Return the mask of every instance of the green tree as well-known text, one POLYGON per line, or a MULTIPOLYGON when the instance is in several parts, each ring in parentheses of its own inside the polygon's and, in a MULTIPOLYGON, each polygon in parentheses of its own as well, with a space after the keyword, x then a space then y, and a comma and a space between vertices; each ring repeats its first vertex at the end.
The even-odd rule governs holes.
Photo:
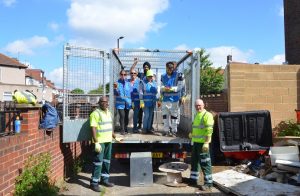
POLYGON ((74 94, 84 94, 84 90, 83 90, 79 88, 76 88, 72 90, 71 93, 74 94))
POLYGON ((197 52, 200 54, 200 63, 201 61, 200 70, 200 94, 203 95, 219 93, 222 91, 223 87, 224 80, 223 76, 221 72, 221 67, 216 68, 212 67, 213 63, 209 60, 210 55, 206 53, 205 49, 201 49, 197 52))
MULTIPOLYGON (((97 89, 90 90, 88 94, 103 94, 103 85, 100 85, 100 83, 97 89)), ((109 92, 109 84, 108 82, 105 86, 105 91, 106 93, 109 92)))

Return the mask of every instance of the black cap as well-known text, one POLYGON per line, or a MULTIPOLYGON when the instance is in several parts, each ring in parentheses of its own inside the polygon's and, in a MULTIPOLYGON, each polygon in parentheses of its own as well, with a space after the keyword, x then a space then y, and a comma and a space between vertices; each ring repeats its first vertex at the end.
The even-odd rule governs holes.
POLYGON ((144 61, 143 68, 147 65, 149 68, 150 70, 151 68, 151 67, 150 63, 146 61, 145 63, 144 61))

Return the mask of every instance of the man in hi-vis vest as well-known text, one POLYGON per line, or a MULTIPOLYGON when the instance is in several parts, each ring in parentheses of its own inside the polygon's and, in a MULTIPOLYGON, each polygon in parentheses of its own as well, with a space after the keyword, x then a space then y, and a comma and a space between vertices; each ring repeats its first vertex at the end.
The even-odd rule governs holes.
POLYGON ((213 131, 214 119, 212 114, 204 109, 204 102, 200 99, 196 99, 195 104, 196 114, 192 126, 192 132, 190 135, 193 144, 192 148, 191 167, 191 174, 190 176, 191 184, 196 185, 199 178, 199 163, 204 176, 204 185, 200 185, 200 189, 204 191, 210 190, 213 185, 212 174, 211 164, 211 160, 209 150, 209 144, 211 141, 213 131))
POLYGON ((93 163, 93 170, 90 185, 91 189, 97 192, 101 192, 101 188, 99 186, 99 181, 103 185, 107 187, 112 187, 115 185, 109 182, 109 172, 111 156, 112 143, 112 139, 116 139, 115 135, 113 131, 113 125, 111 112, 108 109, 108 99, 105 97, 100 97, 99 101, 100 109, 97 109, 91 113, 90 118, 90 125, 92 129, 92 138, 95 145, 95 149, 93 163))

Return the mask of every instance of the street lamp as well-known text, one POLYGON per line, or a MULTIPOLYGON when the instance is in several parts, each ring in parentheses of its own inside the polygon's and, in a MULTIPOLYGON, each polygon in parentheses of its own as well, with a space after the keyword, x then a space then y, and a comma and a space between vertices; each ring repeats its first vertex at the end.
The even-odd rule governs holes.
POLYGON ((118 55, 119 53, 119 40, 124 38, 124 36, 122 36, 117 39, 117 43, 118 55))

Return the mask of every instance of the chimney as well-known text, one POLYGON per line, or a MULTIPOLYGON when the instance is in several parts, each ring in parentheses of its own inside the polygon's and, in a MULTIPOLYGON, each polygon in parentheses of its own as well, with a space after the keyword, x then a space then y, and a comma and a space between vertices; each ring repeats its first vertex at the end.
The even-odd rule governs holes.
POLYGON ((227 64, 231 62, 232 62, 232 55, 227 55, 227 64))

